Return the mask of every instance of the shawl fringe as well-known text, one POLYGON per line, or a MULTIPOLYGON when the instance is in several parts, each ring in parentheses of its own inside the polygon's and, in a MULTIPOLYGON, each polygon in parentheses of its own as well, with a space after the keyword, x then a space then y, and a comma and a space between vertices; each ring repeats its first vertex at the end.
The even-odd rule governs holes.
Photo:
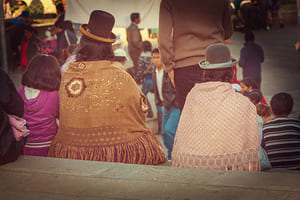
POLYGON ((176 157, 176 159, 172 159, 171 166, 177 167, 194 168, 208 169, 223 170, 231 170, 248 171, 255 172, 260 171, 259 155, 259 151, 257 149, 253 149, 245 152, 241 152, 227 155, 213 156, 207 156, 191 155, 179 153, 172 152, 172 157, 176 157))
POLYGON ((98 161, 115 162, 135 164, 157 165, 166 161, 166 159, 160 144, 155 137, 152 137, 148 135, 143 135, 130 142, 112 145, 106 145, 92 146, 76 144, 62 144, 55 141, 52 144, 49 150, 48 155, 50 157, 85 160, 98 161))

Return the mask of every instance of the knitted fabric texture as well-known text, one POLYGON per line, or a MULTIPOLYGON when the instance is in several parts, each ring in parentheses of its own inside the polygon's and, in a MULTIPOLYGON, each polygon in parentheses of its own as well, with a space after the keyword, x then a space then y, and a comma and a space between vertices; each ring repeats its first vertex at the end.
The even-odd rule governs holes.
POLYGON ((172 159, 171 166, 208 169, 225 170, 260 171, 259 158, 259 138, 258 125, 255 106, 245 97, 234 91, 229 83, 215 82, 208 82, 206 83, 196 84, 187 97, 176 134, 172 155, 172 159))
POLYGON ((137 164, 159 164, 166 161, 161 145, 154 135, 152 131, 146 127, 145 122, 146 119, 145 114, 149 108, 145 97, 129 74, 123 70, 112 65, 110 61, 91 61, 89 62, 71 62, 63 75, 60 90, 60 123, 58 132, 51 145, 48 155, 52 157, 99 161, 117 162, 137 164))

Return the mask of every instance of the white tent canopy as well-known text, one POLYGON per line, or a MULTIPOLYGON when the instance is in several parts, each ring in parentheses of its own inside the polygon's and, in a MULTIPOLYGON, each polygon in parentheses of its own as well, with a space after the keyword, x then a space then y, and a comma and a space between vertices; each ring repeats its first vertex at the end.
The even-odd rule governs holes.
POLYGON ((144 28, 158 28, 159 12, 159 8, 160 0, 83 0, 85 1, 79 0, 66 0, 66 12, 65 19, 70 20, 74 23, 84 24, 88 23, 90 13, 94 10, 103 10, 108 12, 112 14, 115 18, 115 27, 127 27, 131 23, 130 18, 130 14, 133 12, 139 12, 141 17, 141 22, 139 27, 144 28))

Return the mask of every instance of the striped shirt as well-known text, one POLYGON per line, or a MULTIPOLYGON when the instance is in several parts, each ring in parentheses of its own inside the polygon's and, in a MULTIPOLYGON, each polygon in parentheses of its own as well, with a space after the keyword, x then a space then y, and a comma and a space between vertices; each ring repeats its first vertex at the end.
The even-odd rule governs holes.
POLYGON ((270 121, 264 125, 263 130, 263 134, 266 148, 269 160, 273 168, 300 169, 300 121, 295 119, 289 118, 277 118, 270 121))

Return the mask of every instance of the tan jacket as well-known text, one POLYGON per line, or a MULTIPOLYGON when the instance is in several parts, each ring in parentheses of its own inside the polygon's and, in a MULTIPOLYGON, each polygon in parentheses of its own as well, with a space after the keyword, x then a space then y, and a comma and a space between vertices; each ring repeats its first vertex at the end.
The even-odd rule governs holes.
POLYGON ((166 66, 165 70, 169 71, 175 67, 176 68, 184 67, 197 64, 200 60, 204 59, 205 51, 206 47, 215 43, 221 43, 232 35, 232 25, 229 4, 229 0, 211 0, 207 1, 193 0, 162 0, 160 5, 159 28, 159 47, 161 51, 162 61, 166 66))

